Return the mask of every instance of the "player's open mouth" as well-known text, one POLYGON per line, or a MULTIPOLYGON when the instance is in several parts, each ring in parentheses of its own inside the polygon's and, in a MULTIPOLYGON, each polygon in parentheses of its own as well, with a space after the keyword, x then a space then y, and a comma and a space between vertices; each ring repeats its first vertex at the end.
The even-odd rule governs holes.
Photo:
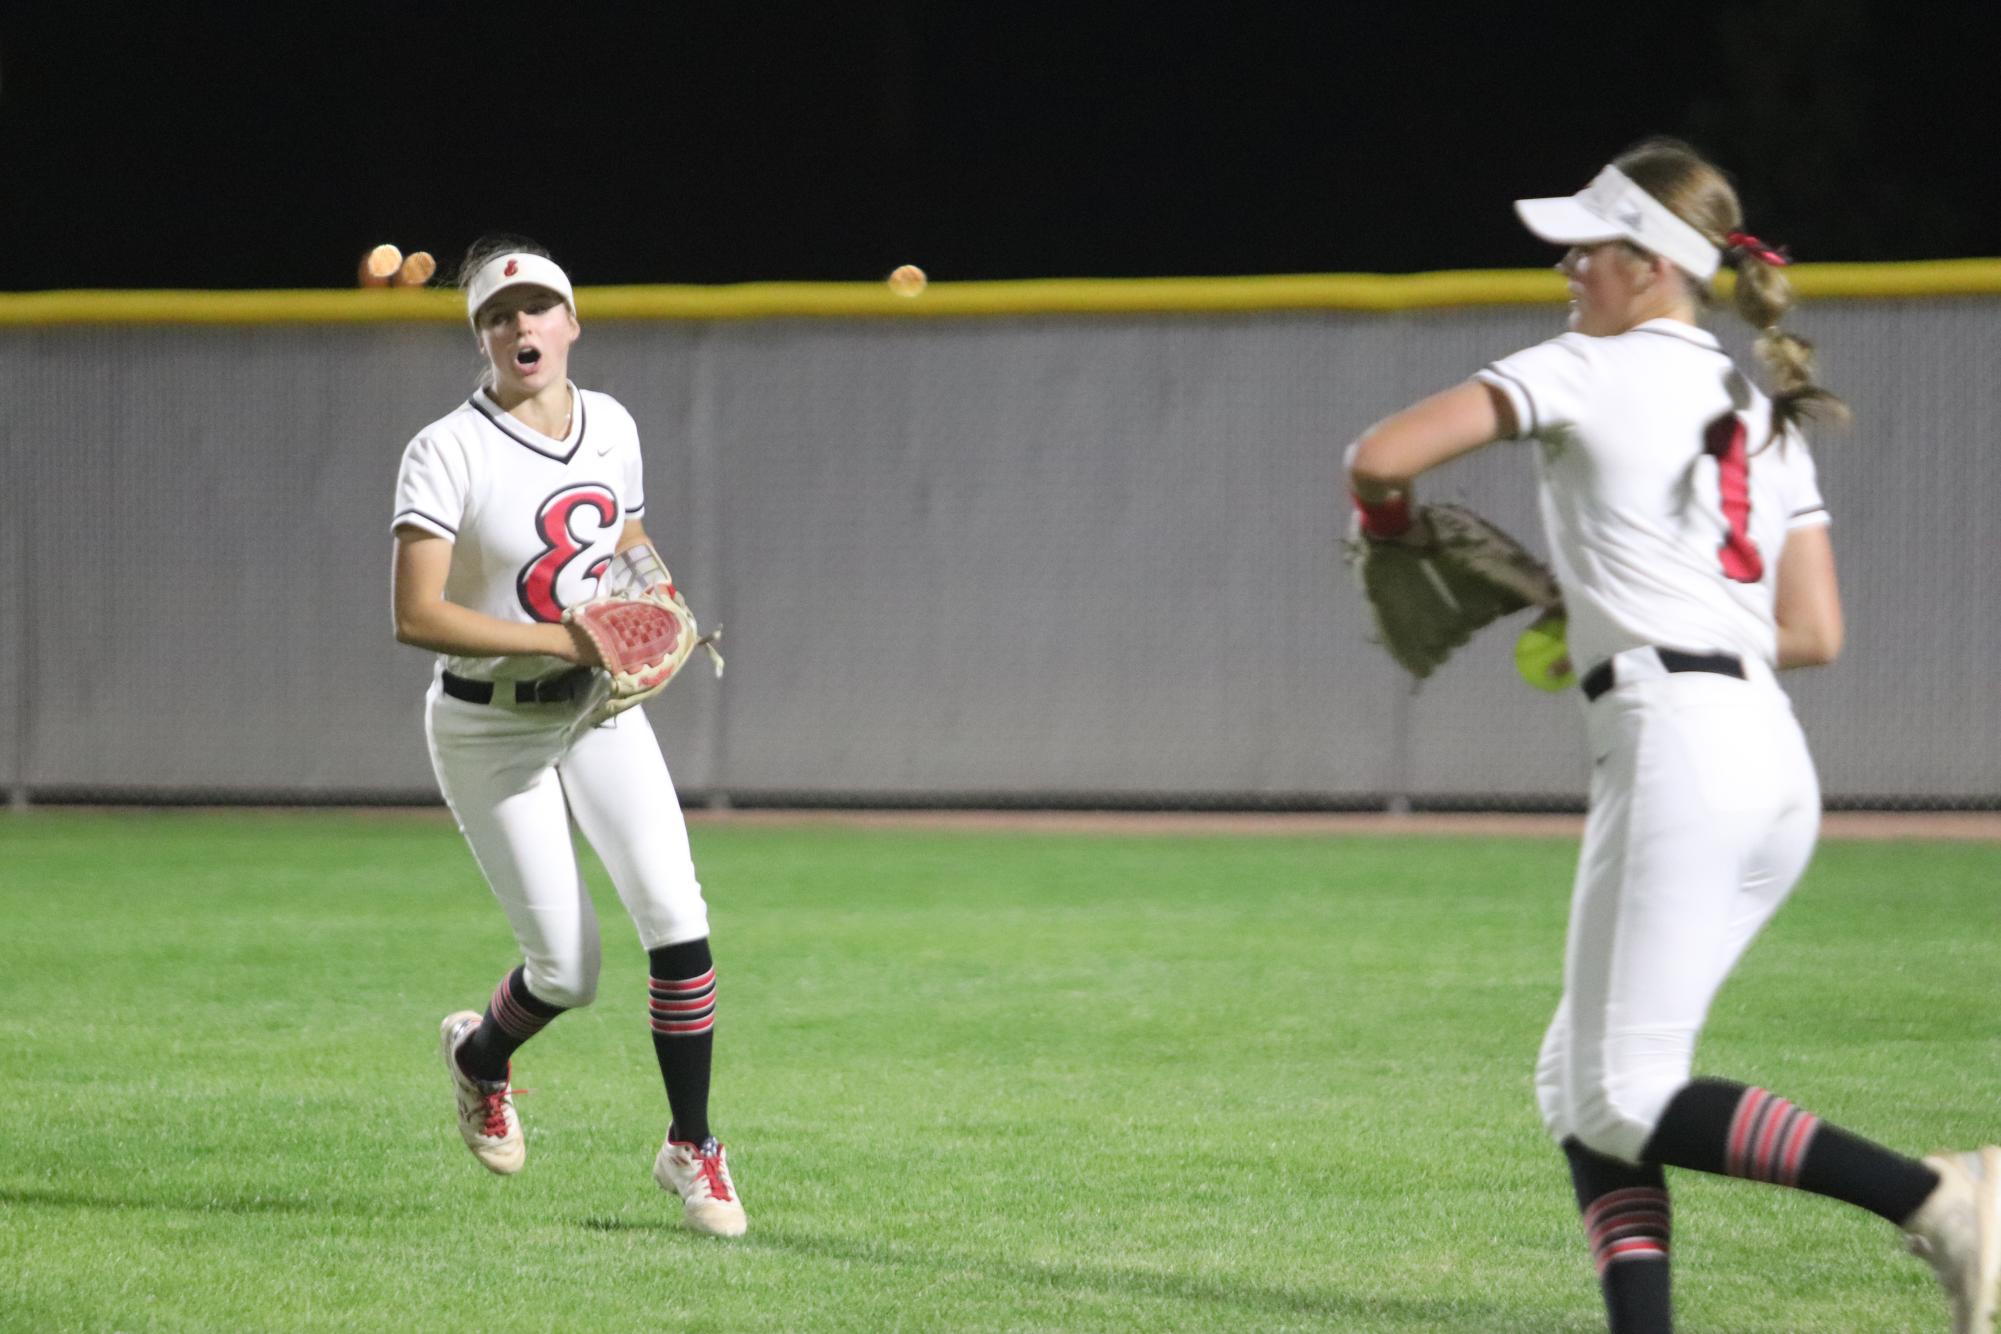
POLYGON ((515 357, 516 364, 524 369, 531 368, 539 363, 542 354, 539 349, 531 347, 525 347, 518 350, 515 357))

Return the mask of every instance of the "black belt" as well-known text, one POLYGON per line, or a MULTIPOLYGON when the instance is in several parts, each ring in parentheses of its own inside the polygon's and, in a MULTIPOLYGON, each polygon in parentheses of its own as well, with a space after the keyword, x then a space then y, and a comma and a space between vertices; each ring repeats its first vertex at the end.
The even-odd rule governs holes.
MULTIPOLYGON (((1664 669, 1670 673, 1699 672, 1716 674, 1742 679, 1747 677, 1740 656, 1725 653, 1696 654, 1658 647, 1656 652, 1664 669)), ((1581 687, 1587 701, 1595 701, 1615 686, 1613 663, 1608 660, 1597 665, 1582 678, 1581 687)))
MULTIPOLYGON (((513 697, 515 704, 540 704, 569 702, 584 694, 592 675, 592 669, 580 666, 546 678, 512 682, 513 697)), ((462 677, 445 671, 441 677, 441 687, 445 694, 467 702, 485 704, 493 702, 496 684, 508 684, 462 677)))

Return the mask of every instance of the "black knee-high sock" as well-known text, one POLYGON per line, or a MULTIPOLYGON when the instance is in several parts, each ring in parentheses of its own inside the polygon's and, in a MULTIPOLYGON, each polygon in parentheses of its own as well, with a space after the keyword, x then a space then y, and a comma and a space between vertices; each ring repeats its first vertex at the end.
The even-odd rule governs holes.
POLYGON ((525 983, 525 969, 517 966, 496 986, 479 1027, 458 1051, 459 1067, 471 1077, 490 1083, 507 1080, 510 1056, 562 1012, 562 1007, 552 1006, 532 996, 525 983))
POLYGON ((700 1145, 709 1136, 708 1109, 716 1002, 716 978, 708 940, 704 938, 649 950, 649 1007, 654 1044, 671 1111, 671 1138, 700 1145))
POLYGON ((1860 1206, 1896 1224, 1903 1224, 1939 1183, 1937 1175, 1928 1166, 1827 1123, 1768 1091, 1728 1081, 1704 1078, 1685 1085, 1671 1101, 1641 1154, 1648 1161, 1790 1186, 1860 1206))
POLYGON ((1659 1166, 1633 1167, 1585 1148, 1576 1139, 1566 1139, 1561 1146, 1568 1160, 1592 1258, 1600 1277, 1610 1334, 1672 1334, 1672 1318, 1669 1255, 1670 1203, 1659 1166))

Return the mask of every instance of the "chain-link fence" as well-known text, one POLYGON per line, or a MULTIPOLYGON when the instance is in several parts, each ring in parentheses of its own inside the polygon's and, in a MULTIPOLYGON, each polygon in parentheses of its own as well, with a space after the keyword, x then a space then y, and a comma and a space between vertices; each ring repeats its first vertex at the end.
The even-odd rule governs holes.
MULTIPOLYGON (((590 323, 574 374, 632 409, 647 445, 649 526, 704 622, 727 626, 728 678, 693 670, 649 708, 691 801, 1322 808, 1571 808, 1585 789, 1576 700, 1527 691, 1511 670, 1512 625, 1487 633, 1416 693, 1368 637, 1366 615, 1340 564, 1342 446, 1377 417, 1555 330, 1549 308, 989 319, 590 323)), ((10 413, 0 566, 0 781, 19 800, 432 801, 419 718, 429 656, 392 642, 388 604, 390 494, 402 444, 471 389, 474 353, 461 327, 424 323, 367 327, 110 326, 0 329, 10 413)), ((2001 598, 1991 564, 2001 529, 2000 297, 1818 303, 1794 320, 1823 348, 1823 379, 1856 406, 1857 426, 1818 443, 1850 615, 1847 656, 1792 683, 1832 804, 1991 809, 2001 802, 2001 598)), ((1526 451, 1500 445, 1442 471, 1428 493, 1464 498, 1539 545, 1526 451)))

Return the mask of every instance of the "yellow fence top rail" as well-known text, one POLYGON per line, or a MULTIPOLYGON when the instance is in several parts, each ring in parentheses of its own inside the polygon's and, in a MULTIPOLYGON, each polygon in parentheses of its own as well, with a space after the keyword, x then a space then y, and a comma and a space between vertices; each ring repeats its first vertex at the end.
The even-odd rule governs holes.
MULTIPOLYGON (((585 320, 700 321, 835 318, 978 318, 1059 315, 1230 314, 1298 310, 1388 312, 1488 305, 1534 305, 1563 300, 1563 281, 1551 270, 1475 270, 1396 275, 1343 274, 1137 279, 1055 279, 932 283, 915 297, 900 296, 878 282, 752 283, 710 286, 674 285, 586 287, 578 290, 578 307, 585 320)), ((341 290, 175 291, 67 291, 0 294, 0 326, 352 324, 462 322, 463 300, 452 290, 380 288, 341 290)), ((2001 259, 1973 259, 1882 264, 1804 264, 1789 272, 1804 299, 1882 299, 2001 294, 2001 259)))

